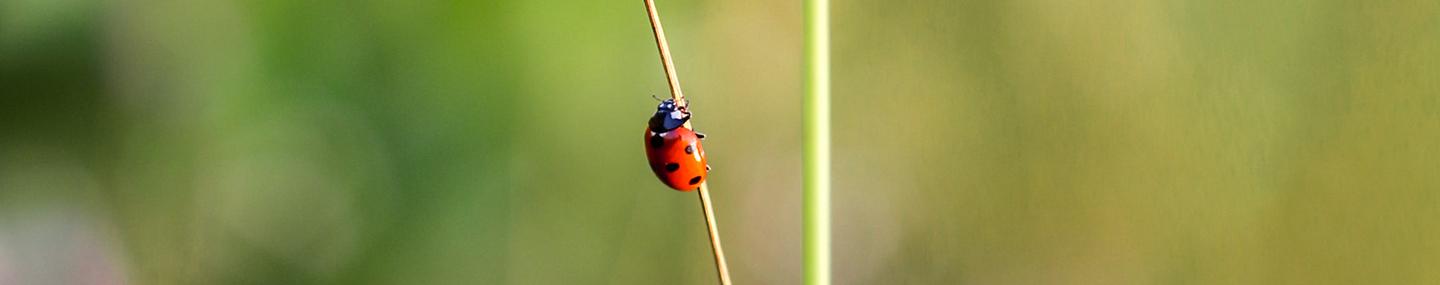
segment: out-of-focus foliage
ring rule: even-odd
[[[950,1],[933,6],[864,1],[837,4],[835,46],[837,279],[850,283],[903,284],[1414,284],[1440,282],[1440,154],[1440,32],[1440,1]]]
[[[696,196],[668,190],[652,178],[643,159],[641,130],[655,103],[648,95],[667,91],[641,1],[186,1],[0,0],[0,284],[705,284],[715,280]],[[921,1],[834,1],[835,275],[837,284],[1410,284],[1440,280],[1440,123],[1440,5],[1432,1]],[[658,1],[679,70],[715,171],[710,181],[734,276],[738,284],[799,283],[799,2],[782,1]]]

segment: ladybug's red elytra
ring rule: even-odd
[[[696,190],[705,180],[709,169],[700,140],[704,138],[704,134],[697,133],[685,126],[691,115],[687,108],[676,103],[674,99],[667,99],[659,104],[657,110],[651,118],[645,132],[645,144],[647,157],[650,167],[657,177],[669,187],[682,191]]]

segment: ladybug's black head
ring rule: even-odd
[[[651,130],[657,133],[667,132],[681,126],[692,116],[685,106],[677,105],[674,99],[666,99],[658,105],[657,110],[652,116],[649,122],[649,126]]]

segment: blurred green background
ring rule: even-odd
[[[667,90],[641,1],[356,1],[0,0],[0,284],[709,284],[715,280],[696,195],[667,190],[646,170],[641,137],[644,121]],[[834,142],[834,275],[837,284],[1433,284],[1440,281],[1440,1],[841,1],[833,6]],[[800,282],[799,101],[800,2],[661,0],[658,4],[699,131],[705,132],[718,219],[736,284],[794,284]]]

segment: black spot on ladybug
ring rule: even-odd
[[[701,176],[694,176],[689,182],[690,185],[694,185],[698,183],[699,183],[702,178]]]
[[[678,170],[679,166],[677,163],[667,163],[665,167],[668,173],[669,172],[674,172]]]
[[[653,148],[659,148],[664,145],[664,140],[660,134],[655,134],[650,140],[650,146]]]
[[[694,150],[694,149],[693,145],[687,145],[685,149],[685,153],[688,154],[693,154]]]

